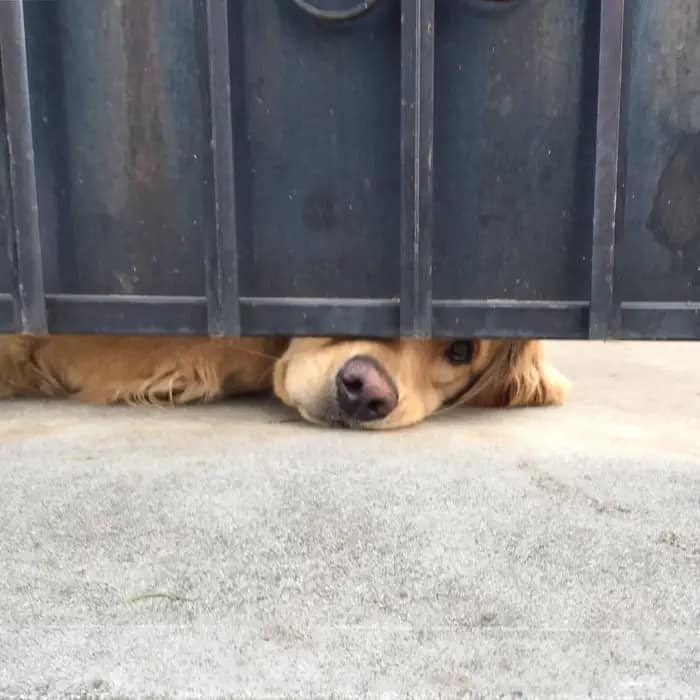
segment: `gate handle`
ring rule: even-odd
[[[369,12],[378,4],[379,0],[363,0],[354,6],[346,10],[323,10],[315,6],[308,0],[291,0],[296,6],[308,14],[318,19],[329,22],[341,22],[358,19]]]

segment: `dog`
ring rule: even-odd
[[[0,398],[28,396],[70,396],[93,404],[132,404],[177,405],[212,401],[224,397],[273,390],[277,397],[311,423],[350,428],[389,429],[410,426],[440,411],[457,406],[508,407],[562,404],[569,389],[569,383],[545,358],[542,341],[518,339],[400,339],[388,340],[312,338],[219,338],[147,336],[84,336],[68,335],[30,336],[0,335]]]

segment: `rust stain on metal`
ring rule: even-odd
[[[700,254],[700,184],[700,134],[689,134],[682,138],[663,170],[659,179],[652,209],[649,217],[648,226],[662,245],[679,255]]]
[[[129,129],[129,159],[133,177],[137,181],[151,182],[157,173],[164,141],[161,110],[163,99],[163,89],[160,79],[160,68],[157,63],[157,34],[161,27],[158,3],[129,0],[122,5],[122,22],[126,67],[127,109]]]

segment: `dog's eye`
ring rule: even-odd
[[[449,346],[445,352],[445,356],[448,361],[453,364],[467,364],[472,361],[473,353],[473,344],[469,341],[455,341]]]

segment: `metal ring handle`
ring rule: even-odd
[[[317,19],[329,22],[343,22],[357,19],[368,13],[378,4],[379,0],[365,0],[346,10],[323,10],[317,7],[307,0],[291,0],[298,8]]]

